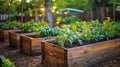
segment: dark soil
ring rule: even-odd
[[[19,32],[14,32],[18,34],[29,33],[33,33],[31,32],[27,32],[17,31]]]
[[[87,42],[83,41],[83,44],[79,44],[78,40],[77,42],[73,42],[73,45],[68,44],[70,43],[65,43],[64,47],[66,48],[70,48],[80,46],[91,44],[100,42],[107,41],[107,39],[102,39],[104,40],[97,41],[93,41]],[[115,39],[120,38],[120,36],[116,36],[108,39],[111,40]],[[59,45],[54,41],[47,41],[56,45]]]
[[[17,49],[13,49],[7,46],[9,45],[6,43],[1,43],[0,41],[0,55],[4,55],[5,57],[9,59],[13,62],[14,62],[15,66],[16,67],[42,67],[41,60],[41,55],[37,56],[27,56],[23,54]],[[104,60],[95,64],[91,65],[91,67],[120,67],[120,55],[116,55],[118,56],[115,56],[111,58]]]

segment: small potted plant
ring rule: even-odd
[[[8,42],[9,40],[9,32],[12,32],[21,31],[17,28],[19,28],[19,23],[15,21],[9,22],[11,21],[6,21],[8,22],[2,23],[0,25],[0,41],[4,42]]]
[[[41,42],[45,40],[50,40],[55,38],[55,36],[59,35],[59,33],[61,29],[58,27],[53,28],[47,27],[45,28],[38,28],[40,29],[36,31],[37,35],[27,36],[22,36],[21,39],[21,44],[22,48],[21,49],[22,53],[26,54],[27,55],[37,55],[41,54]]]
[[[76,26],[80,26],[80,33],[77,28],[74,25],[72,29],[68,28],[63,29],[63,31],[60,35],[55,38],[55,40],[51,40],[43,42],[42,41],[41,47],[42,45],[42,62],[45,67],[49,66],[50,67],[83,67],[90,66],[90,65],[100,61],[106,58],[107,58],[120,54],[120,32],[119,34],[120,27],[114,25],[114,23],[107,20],[106,22],[100,23],[97,21],[86,22],[86,21],[81,22],[79,23],[81,24]]]

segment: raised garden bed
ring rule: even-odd
[[[0,29],[0,41],[3,42],[8,42],[9,40],[9,32],[14,32],[19,31],[21,30],[8,30]]]
[[[36,36],[38,35],[35,35],[31,36],[21,36],[21,49],[22,53],[26,54],[27,55],[40,55],[41,53],[41,42],[45,40],[55,39],[53,38],[55,37],[40,37],[42,38],[38,37]]]
[[[10,32],[9,35],[9,46],[12,47],[20,49],[21,39],[19,38],[23,35],[35,35],[37,33],[32,32],[34,33],[24,33],[21,31],[19,32]]]
[[[100,42],[86,45],[76,47],[70,48],[63,48],[54,44],[50,42],[42,42],[42,62],[45,67],[85,67],[95,63],[106,58],[107,58],[120,54],[120,38],[116,38],[118,39],[115,39],[107,41]]]

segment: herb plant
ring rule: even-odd
[[[23,24],[22,24],[21,28],[23,32],[33,32],[34,28],[34,22],[27,22]]]
[[[74,42],[78,41],[81,45],[82,43],[82,42],[79,38],[78,32],[74,30],[72,30],[67,27],[66,27],[62,29],[61,35],[60,35],[56,37],[55,42],[58,43],[59,46],[63,47],[67,46],[71,46],[73,43]]]
[[[103,23],[99,23],[96,19],[96,21],[92,21],[88,22],[87,21],[77,22],[68,27],[62,29],[62,33],[58,36],[56,37],[55,42],[59,45],[63,47],[68,46],[75,45],[72,43],[77,42],[81,45],[83,45],[84,42],[91,43],[89,42],[94,42],[104,40],[108,40],[114,37],[119,36],[120,36],[120,26],[117,25],[112,21],[108,19],[109,20],[105,20]]]
[[[15,21],[9,22],[11,21],[6,21],[8,22],[2,23],[1,22],[0,27],[3,29],[17,29],[19,27],[19,23]]]
[[[13,62],[12,62],[8,59],[6,59],[2,61],[2,67],[15,67]]]
[[[39,30],[39,34],[37,34],[41,37],[45,37],[56,36],[60,34],[61,30],[59,27],[52,28],[48,27],[44,28],[42,28]]]
[[[75,21],[80,21],[76,18],[78,17],[72,16],[70,17],[68,17],[61,19],[60,24],[71,24],[77,22]]]

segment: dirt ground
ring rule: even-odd
[[[4,55],[5,57],[9,59],[10,59],[13,63],[14,61],[15,67],[42,67],[41,60],[41,56],[27,56],[21,53],[20,52],[18,49],[13,49],[8,46],[8,43],[1,43],[0,41],[0,55]],[[97,64],[90,66],[93,67],[120,67],[120,55],[113,57],[98,63],[95,63]]]

